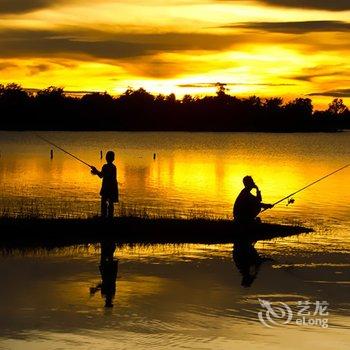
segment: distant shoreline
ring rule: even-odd
[[[214,133],[218,134],[223,133],[261,133],[284,134],[295,134],[300,133],[304,134],[311,133],[335,133],[350,132],[350,129],[331,129],[299,130],[248,130],[250,129],[244,130],[135,130],[112,130],[94,129],[96,130],[88,129],[25,129],[19,129],[0,129],[0,132],[78,132],[109,132],[142,133],[201,133]]]
[[[97,131],[162,132],[260,132],[287,133],[334,132],[345,129],[350,129],[350,110],[344,103],[342,99],[336,98],[330,103],[328,109],[320,111],[315,110],[311,99],[302,97],[290,101],[286,101],[279,97],[261,98],[257,96],[241,97],[229,95],[223,85],[219,83],[216,96],[206,96],[202,97],[187,95],[178,100],[174,94],[166,95],[153,95],[141,88],[137,90],[127,89],[121,96],[113,97],[106,93],[94,93],[86,94],[80,98],[71,97],[65,93],[63,89],[51,86],[34,94],[26,92],[19,84],[9,84],[5,86],[0,85],[0,110],[5,117],[0,118],[0,130],[17,131]]]

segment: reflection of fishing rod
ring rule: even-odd
[[[332,172],[313,182],[295,192],[283,198],[272,204],[274,206],[288,199],[291,198],[289,201],[288,200],[288,204],[290,204],[294,203],[294,199],[292,199],[291,197],[318,183],[327,178],[345,169],[350,166],[350,163]],[[262,212],[266,210],[267,209],[263,209]]]
[[[42,136],[38,134],[35,134],[36,136],[42,140],[58,149],[72,157],[78,161],[82,163],[92,169],[94,167],[92,166],[76,156],[69,152],[64,149],[56,144],[50,141]]]

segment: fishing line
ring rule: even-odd
[[[64,149],[58,145],[52,142],[44,137],[40,135],[35,133],[36,136],[42,140],[60,150],[70,156],[92,169],[93,167],[93,166],[69,152]]]
[[[283,198],[272,204],[274,206],[284,201],[297,194],[314,185],[335,174],[349,167],[350,165],[350,163],[330,173],[311,183],[302,188],[295,192],[294,192],[287,196]],[[266,210],[268,209],[263,209],[262,212]],[[295,202],[294,201],[294,200],[290,202],[291,203]]]

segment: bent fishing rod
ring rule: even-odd
[[[94,167],[83,160],[79,158],[71,153],[67,151],[58,145],[52,142],[44,137],[40,135],[35,133],[35,137],[36,136],[45,142],[58,149],[70,156],[72,157],[83,164],[87,166],[91,169],[95,168]]]
[[[328,174],[313,182],[298,190],[283,198],[272,204],[273,207],[278,204],[288,199],[297,194],[314,185],[337,173],[349,167],[350,165],[350,163]],[[268,209],[263,209],[262,212],[263,212]],[[290,202],[288,203],[293,203],[294,201],[294,200]]]

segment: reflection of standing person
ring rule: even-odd
[[[274,205],[262,203],[262,198],[261,193],[251,176],[245,176],[243,179],[244,189],[240,193],[237,198],[234,204],[233,213],[235,221],[241,223],[251,223],[256,221],[258,215],[262,209],[270,209]],[[256,196],[251,193],[252,189],[256,189]]]
[[[92,167],[91,173],[98,176],[103,179],[100,193],[101,197],[101,216],[104,218],[113,218],[114,212],[114,203],[119,202],[118,194],[117,169],[113,162],[115,158],[115,155],[113,151],[108,151],[106,154],[106,159],[107,163],[103,166],[101,171],[99,171],[94,167]]]
[[[105,300],[105,307],[108,308],[113,307],[113,300],[115,296],[116,290],[116,283],[118,271],[118,259],[114,260],[114,254],[116,247],[115,242],[109,241],[101,242],[101,255],[99,268],[101,276],[101,282],[95,287],[90,288],[90,294],[93,295],[99,290],[101,291],[101,295]]]

